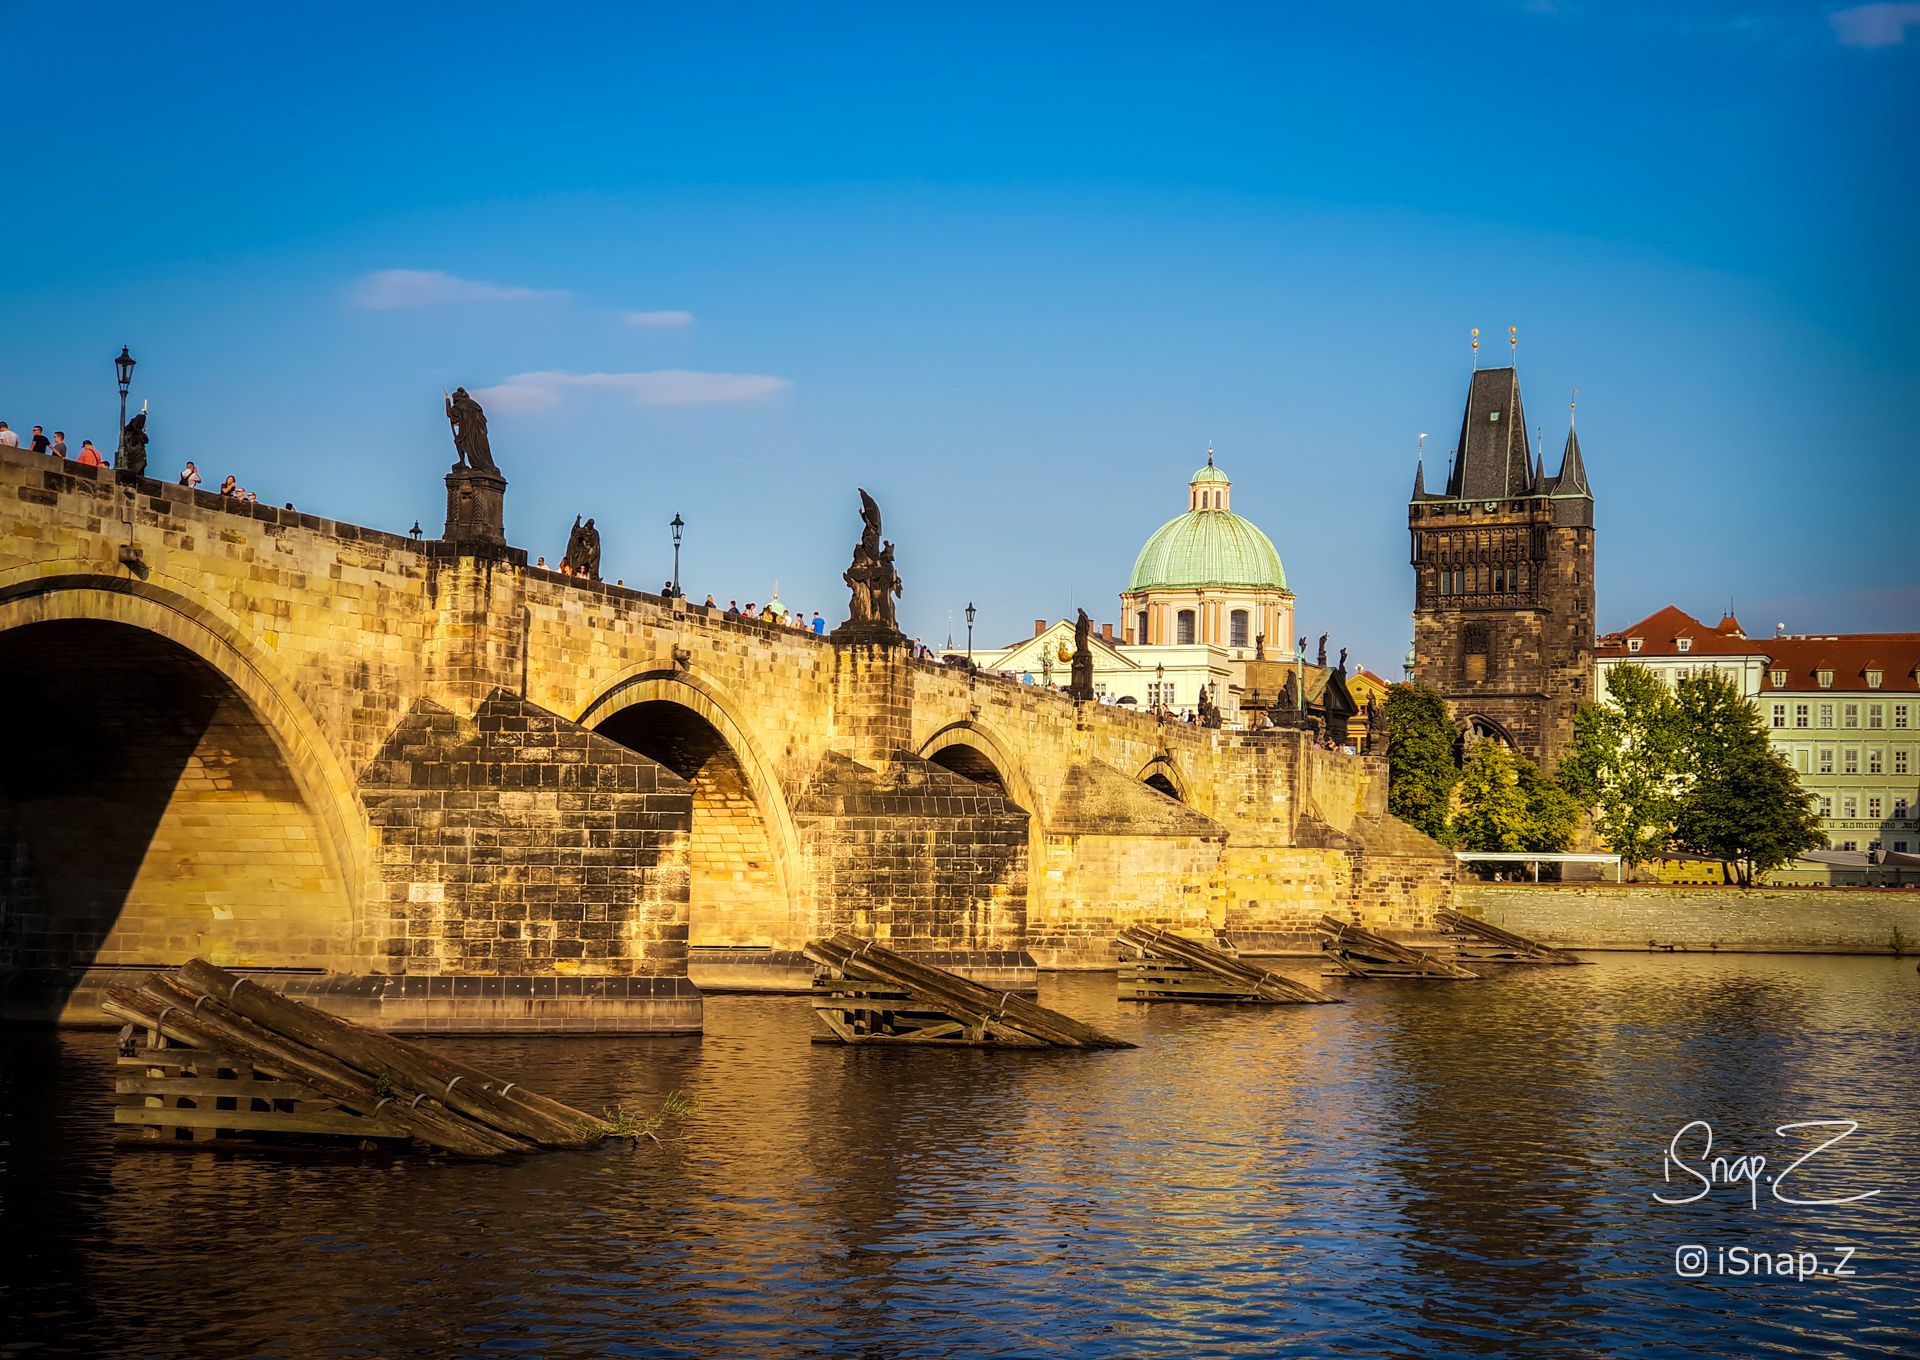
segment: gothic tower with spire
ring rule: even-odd
[[[1413,679],[1440,692],[1468,740],[1480,735],[1502,740],[1550,773],[1571,738],[1573,712],[1591,696],[1594,641],[1594,502],[1571,422],[1558,474],[1548,477],[1539,456],[1531,456],[1516,369],[1510,368],[1476,370],[1472,376],[1461,431],[1444,490],[1427,492],[1423,466],[1418,467],[1408,513],[1416,591]]]

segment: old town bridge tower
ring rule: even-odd
[[[1419,466],[1408,511],[1416,589],[1413,679],[1440,692],[1466,736],[1499,738],[1549,772],[1571,738],[1573,712],[1591,696],[1594,637],[1594,505],[1576,434],[1570,425],[1559,471],[1549,478],[1538,451],[1531,457],[1516,368],[1477,369],[1472,376],[1459,440],[1444,491],[1429,493]]]

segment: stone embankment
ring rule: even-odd
[[[1693,951],[1863,954],[1920,953],[1920,892],[1908,890],[1809,888],[1735,888],[1656,885],[1574,884],[1552,885],[1463,883],[1457,888],[1461,910],[1508,929],[1557,946],[1586,949],[1645,950],[1651,947]]]

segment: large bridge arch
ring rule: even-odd
[[[367,832],[363,810],[326,737],[276,662],[228,612],[179,590],[77,563],[47,564],[0,581],[0,692],[17,727],[0,755],[0,873],[8,877],[8,909],[0,914],[0,956],[23,967],[70,970],[94,963],[162,965],[200,954],[241,965],[352,969],[362,952],[359,914]]]
[[[802,893],[800,837],[789,804],[771,761],[715,678],[668,662],[647,664],[618,679],[589,704],[576,721],[668,767],[694,785],[688,942],[692,945],[763,944],[798,948],[811,932],[811,916]]]
[[[1159,792],[1184,804],[1190,803],[1190,783],[1170,754],[1163,751],[1155,754],[1145,763],[1136,775],[1136,779]]]
[[[1037,820],[1039,813],[1035,790],[1021,762],[1013,756],[1008,746],[988,727],[975,721],[964,719],[945,723],[916,744],[915,751],[919,756],[965,777],[997,787],[1010,800]]]

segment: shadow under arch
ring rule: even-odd
[[[989,728],[968,720],[960,720],[943,725],[916,746],[916,754],[955,773],[997,789],[1008,799],[1037,821],[1039,811],[1034,790],[1022,766]]]
[[[694,785],[689,922],[690,945],[767,945],[798,947],[812,931],[811,913],[798,891],[801,840],[786,796],[768,758],[717,685],[700,674],[654,662],[615,681],[581,713],[577,722],[661,764]]]
[[[15,715],[41,715],[42,726],[23,731],[0,761],[0,848],[17,889],[0,925],[0,952],[29,970],[70,973],[96,962],[150,965],[180,962],[198,952],[235,965],[354,969],[358,958],[367,824],[350,780],[289,679],[230,613],[146,580],[102,575],[76,563],[43,566],[0,582],[0,688]]]
[[[1189,803],[1187,782],[1170,756],[1164,753],[1158,753],[1148,760],[1135,776],[1138,781],[1183,804]]]

